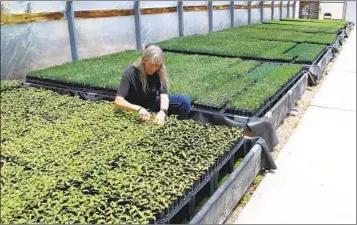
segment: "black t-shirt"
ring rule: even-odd
[[[155,103],[156,97],[160,94],[168,94],[167,87],[161,87],[161,84],[159,76],[157,73],[147,76],[147,84],[148,88],[145,93],[142,88],[142,84],[140,78],[140,72],[137,68],[133,66],[129,66],[126,70],[121,80],[120,85],[117,91],[117,96],[123,97],[129,102],[133,104],[140,105],[146,108],[150,107]]]

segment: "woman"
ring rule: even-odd
[[[141,119],[144,121],[150,120],[151,115],[147,109],[154,112],[157,112],[154,122],[159,124],[163,124],[167,115],[173,114],[177,114],[179,119],[186,119],[190,111],[191,100],[187,96],[181,95],[168,95],[168,88],[169,86],[168,77],[165,65],[163,51],[158,47],[153,45],[146,48],[143,53],[143,56],[138,59],[137,62],[127,68],[120,83],[115,100],[115,105],[122,110],[129,111],[137,111]]]

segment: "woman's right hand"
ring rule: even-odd
[[[149,121],[151,117],[151,115],[145,108],[141,108],[138,112],[140,117],[143,121]]]

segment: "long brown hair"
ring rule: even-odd
[[[164,55],[163,51],[158,47],[153,45],[149,45],[145,50],[144,49],[143,56],[138,59],[134,64],[134,68],[135,66],[140,72],[140,78],[142,85],[143,90],[145,93],[148,88],[147,83],[147,78],[148,74],[147,74],[145,69],[144,62],[147,62],[155,64],[160,64],[160,68],[159,69],[156,73],[159,75],[160,79],[161,87],[164,88],[164,87],[168,88],[169,85],[167,72],[165,64]]]

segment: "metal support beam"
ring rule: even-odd
[[[264,1],[260,1],[260,22],[263,23],[264,21]]]
[[[234,26],[234,1],[230,1],[230,14],[231,24],[231,28],[235,27]]]
[[[183,12],[183,3],[182,1],[178,1],[177,9],[178,13],[178,19],[179,33],[179,37],[184,36],[184,29],[183,14],[184,10]]]
[[[283,1],[280,1],[280,12],[279,19],[281,20],[282,19],[283,5]]]
[[[73,5],[73,1],[67,1],[66,3],[66,7],[65,16],[68,22],[68,27],[70,43],[71,51],[72,61],[76,61],[79,60],[78,48],[77,41],[77,37],[75,27],[75,21]]]
[[[296,7],[297,1],[294,1],[293,6],[293,14],[292,18],[294,18],[295,20],[296,16]]]
[[[288,6],[287,11],[287,18],[290,18],[290,1],[288,1],[288,3],[287,8]]]
[[[141,35],[141,16],[140,5],[140,1],[134,1],[134,8],[135,20],[135,24],[136,42],[137,50],[142,50]]]
[[[248,1],[248,24],[251,24],[251,1]]]
[[[275,9],[274,6],[275,2],[273,0],[271,3],[271,20],[274,20],[274,13]]]
[[[209,21],[209,32],[213,32],[213,2],[211,0],[209,1],[208,2],[208,13],[209,19],[208,17]]]
[[[345,0],[343,4],[343,11],[342,20],[344,20],[345,22],[346,18],[347,4],[348,4],[347,0]]]

